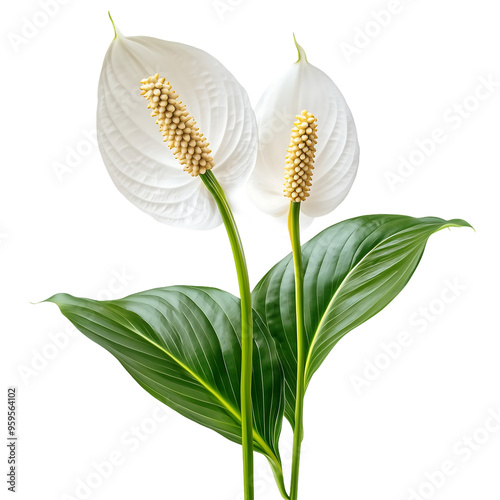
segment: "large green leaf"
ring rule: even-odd
[[[239,299],[223,291],[209,288],[177,286],[146,291],[113,301],[97,301],[59,293],[47,300],[58,305],[62,313],[86,336],[113,354],[140,385],[156,398],[186,417],[219,433],[234,442],[241,443],[240,383],[241,357],[240,333],[241,327]],[[275,473],[281,473],[278,445],[284,408],[283,387],[283,375],[275,343],[258,314],[254,314],[253,399],[255,449],[268,457]]]
[[[447,227],[471,226],[463,220],[444,221],[438,218],[415,218],[397,215],[369,215],[341,222],[325,230],[302,246],[304,273],[304,285],[305,307],[304,316],[307,358],[304,376],[306,385],[336,343],[347,333],[383,309],[405,286],[419,263],[428,239],[434,232]],[[285,372],[285,415],[293,427],[297,376],[294,272],[292,256],[288,255],[268,272],[253,291],[253,307],[266,322],[279,347],[279,353]]]

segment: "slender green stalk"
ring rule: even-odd
[[[294,263],[297,335],[297,380],[296,393],[295,424],[293,445],[292,466],[290,494],[290,500],[297,500],[301,446],[303,435],[303,407],[305,388],[304,372],[305,368],[304,321],[303,267],[300,240],[300,229],[299,220],[301,203],[292,201],[290,205],[289,214],[288,225],[292,247]]]
[[[253,424],[251,391],[252,373],[253,327],[250,286],[246,261],[240,236],[230,207],[223,190],[212,171],[208,170],[205,174],[200,175],[201,179],[216,201],[228,235],[232,250],[238,279],[241,302],[241,331],[242,353],[241,380],[241,406],[242,428],[243,465],[244,479],[244,500],[254,500],[253,469]]]

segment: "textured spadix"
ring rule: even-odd
[[[284,190],[285,196],[292,201],[297,202],[305,201],[309,194],[314,166],[314,161],[317,139],[317,124],[315,116],[304,109],[301,114],[297,116],[292,130],[286,158]]]
[[[164,142],[166,142],[185,171],[194,177],[204,173],[213,168],[214,164],[208,142],[196,126],[196,122],[169,83],[157,74],[141,81],[141,93],[148,101],[148,108],[152,109],[151,116],[157,117],[156,122],[159,126]]]
[[[278,216],[286,214],[290,201],[282,193],[284,158],[290,138],[290,124],[294,120],[298,110],[306,109],[316,117],[318,124],[318,139],[314,164],[314,180],[307,203],[302,204],[301,210],[306,214],[313,217],[324,215],[335,209],[344,199],[351,187],[356,174],[359,158],[359,149],[356,130],[352,115],[344,98],[335,84],[324,72],[309,63],[302,48],[297,44],[300,59],[288,69],[282,77],[270,85],[257,104],[256,113],[259,132],[259,149],[256,166],[248,184],[248,194],[257,207],[271,215]]]
[[[107,51],[100,76],[98,96],[97,126],[100,151],[111,178],[121,193],[135,205],[158,220],[171,225],[201,229],[216,227],[221,221],[215,202],[201,181],[186,174],[169,148],[165,145],[154,121],[150,118],[138,89],[138,83],[144,76],[158,73],[166,77],[178,93],[210,143],[214,165],[214,172],[229,197],[233,189],[244,184],[254,165],[257,148],[257,133],[254,115],[245,90],[222,64],[208,53],[191,46],[148,37],[124,37],[119,32]]]

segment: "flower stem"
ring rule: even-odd
[[[253,424],[251,390],[252,374],[253,327],[250,286],[246,261],[240,236],[230,207],[223,190],[211,170],[207,170],[205,174],[200,175],[201,179],[216,201],[228,235],[232,250],[238,279],[241,302],[241,332],[242,354],[241,377],[241,404],[244,489],[244,500],[253,500],[254,496],[253,471]]]
[[[304,325],[304,302],[303,279],[303,270],[300,240],[300,228],[299,221],[301,202],[290,202],[288,224],[294,261],[295,283],[296,316],[297,330],[297,379],[296,394],[295,423],[293,445],[292,466],[290,496],[290,500],[297,500],[301,446],[303,435],[303,407],[305,388],[304,374],[305,364]]]

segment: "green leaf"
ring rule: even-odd
[[[447,227],[472,227],[466,222],[458,219],[449,221],[428,217],[419,219],[400,215],[369,215],[341,222],[323,231],[302,246],[305,306],[304,317],[307,357],[304,376],[306,385],[337,342],[347,333],[379,312],[404,288],[418,265],[428,239],[433,233]],[[253,307],[265,321],[277,343],[285,374],[285,416],[294,427],[295,394],[297,378],[295,297],[293,261],[291,253],[271,269],[258,284],[253,292]]]
[[[240,381],[241,361],[240,327],[240,299],[224,291],[208,288],[177,286],[146,291],[117,300],[101,301],[74,297],[67,294],[58,294],[46,300],[58,305],[62,313],[86,336],[113,354],[140,385],[157,399],[188,418],[219,433],[234,442],[241,443]],[[283,375],[275,343],[258,314],[254,314],[253,396],[254,425],[254,448],[269,458],[275,472],[281,473],[278,445],[284,408],[283,387]]]

